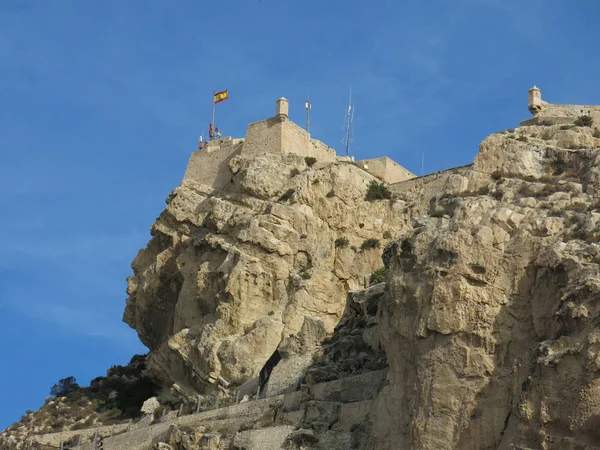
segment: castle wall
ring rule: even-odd
[[[282,123],[282,152],[287,153],[297,154],[301,156],[307,156],[316,158],[320,162],[332,162],[336,160],[336,156],[335,151],[319,141],[311,139],[310,134],[305,130],[289,120],[287,120]]]
[[[582,115],[589,115],[593,117],[597,123],[600,123],[600,106],[586,105],[558,105],[546,103],[540,106],[538,111],[533,114],[537,117],[568,117],[577,118]]]
[[[473,170],[473,164],[468,165],[442,171],[390,185],[389,188],[397,199],[404,200],[412,200],[411,215],[414,217],[424,216],[428,214],[427,207],[431,199],[437,196],[442,192],[454,194],[459,194],[468,191],[476,191],[480,188],[489,183],[491,175]]]
[[[244,141],[243,154],[248,155],[254,155],[268,153],[283,153],[296,154],[304,157],[309,156],[315,157],[320,162],[332,162],[336,160],[335,151],[318,140],[311,139],[310,134],[300,127],[291,121],[285,118],[274,117],[266,120],[250,124]]]
[[[416,177],[415,175],[388,157],[381,157],[379,158],[374,158],[362,160],[357,163],[362,167],[367,166],[366,171],[387,183],[396,183],[408,180]]]
[[[209,141],[204,149],[192,153],[184,176],[184,180],[189,179],[210,186],[215,189],[221,189],[230,184],[232,174],[229,168],[229,161],[236,155],[240,153],[243,147],[244,139],[234,139],[229,137],[217,140]]]
[[[244,142],[243,153],[246,155],[255,155],[267,153],[280,153],[282,145],[281,139],[282,139],[281,127],[282,119],[276,117],[249,124]]]

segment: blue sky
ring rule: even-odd
[[[312,99],[312,135],[341,151],[345,108],[351,86],[355,105],[355,144],[350,152],[358,158],[387,155],[419,175],[424,151],[426,173],[472,162],[481,140],[490,133],[515,126],[527,117],[527,91],[534,83],[542,88],[545,100],[556,103],[600,103],[597,87],[600,4],[595,0],[519,0],[390,1],[320,0],[179,0],[172,2],[153,0],[0,0],[0,357],[0,429],[17,420],[25,410],[39,408],[54,381],[72,375],[85,384],[114,364],[125,364],[134,353],[145,352],[134,331],[121,322],[131,261],[149,239],[149,226],[164,208],[164,198],[179,184],[200,132],[209,128],[212,90],[230,90],[230,99],[217,107],[217,124],[227,136],[243,137],[248,123],[274,115],[274,100],[283,95],[290,100],[290,117],[303,126],[306,95]]]

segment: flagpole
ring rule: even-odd
[[[213,91],[213,97],[212,114],[212,118],[213,130],[215,130],[215,108],[216,104],[214,98],[214,94],[215,96],[216,91]]]

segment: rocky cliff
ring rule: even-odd
[[[215,191],[187,179],[168,197],[166,208],[152,227],[152,238],[146,249],[141,250],[133,262],[134,276],[130,278],[124,320],[138,331],[140,338],[150,349],[149,369],[184,398],[220,387],[224,394],[256,377],[285,340],[309,328],[314,331],[304,337],[302,367],[311,364],[309,348],[334,329],[344,311],[347,291],[365,286],[371,273],[382,266],[381,251],[391,238],[409,227],[403,201],[383,200],[365,201],[368,186],[376,178],[349,162],[319,163],[294,155],[237,156],[230,162],[231,186],[226,190]]]
[[[429,203],[429,216],[414,222],[413,228],[400,236],[383,252],[388,273],[387,290],[378,315],[379,330],[390,367],[389,383],[379,396],[374,425],[380,448],[459,449],[531,448],[536,449],[588,449],[600,447],[600,374],[599,370],[600,262],[598,194],[600,169],[598,165],[600,139],[589,127],[525,127],[491,136],[483,142],[473,168],[491,174],[488,184],[474,191],[467,186],[480,175],[466,178],[464,192],[436,194]]]
[[[151,350],[147,369],[183,401],[210,392],[234,406],[155,426],[155,431],[106,439],[105,449],[324,449],[600,449],[600,198],[600,131],[586,125],[525,126],[486,137],[473,164],[390,186],[391,199],[365,200],[374,177],[348,161],[314,163],[295,155],[236,156],[230,161],[231,186],[218,192],[187,179],[167,199],[167,207],[152,227],[152,238],[133,263],[124,318]],[[385,264],[386,282],[366,289],[371,274]]]

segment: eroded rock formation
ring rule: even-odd
[[[493,174],[485,189],[448,196],[441,192],[430,204],[429,218],[414,223],[413,229],[399,237],[384,253],[388,273],[387,292],[379,312],[379,329],[390,366],[390,384],[380,393],[374,432],[380,439],[378,448],[459,449],[485,449],[508,448],[513,444],[534,449],[591,449],[600,446],[600,392],[599,375],[600,262],[597,161],[599,142],[587,128],[528,127],[492,136],[483,142],[473,168]],[[571,142],[583,148],[561,149],[558,144]]]
[[[152,227],[152,240],[133,262],[134,276],[129,279],[128,298],[124,320],[137,330],[141,339],[151,350],[150,369],[182,395],[205,391],[210,385],[237,386],[256,376],[283,340],[299,333],[307,319],[321,322],[326,333],[331,333],[344,312],[347,291],[364,286],[370,274],[381,266],[381,248],[408,225],[403,201],[365,201],[366,186],[375,178],[349,162],[306,165],[304,158],[294,155],[267,155],[247,157],[239,155],[230,162],[232,181],[230,189],[217,192],[186,179],[169,197],[167,207]],[[295,167],[299,173],[289,171]]]

